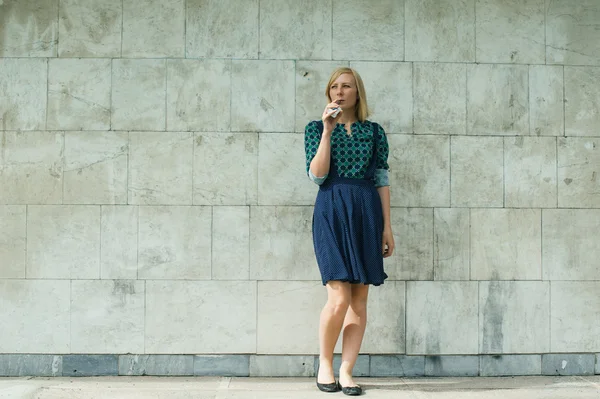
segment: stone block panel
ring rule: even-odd
[[[318,191],[318,186],[308,178],[305,167],[306,161],[303,136],[298,134],[272,133],[262,133],[259,138],[258,177],[258,204],[263,205],[313,205]],[[292,164],[296,167],[288,167]]]
[[[478,354],[478,291],[477,282],[418,282],[408,281],[407,285],[406,352],[411,355],[422,354],[432,355],[453,354]]]
[[[588,353],[597,352],[600,348],[600,310],[600,298],[598,294],[600,290],[600,281],[558,281],[551,283],[551,307],[552,311],[550,323],[551,333],[551,351],[559,353],[572,352]]]
[[[193,152],[193,203],[197,205],[256,205],[258,201],[258,182],[259,136],[255,133],[195,133],[194,137]],[[271,181],[272,186],[286,186],[289,184],[278,184]],[[286,151],[286,148],[276,148],[277,152]],[[292,171],[299,168],[285,167],[286,170]],[[277,170],[269,170],[268,174],[277,173]],[[264,153],[264,157],[270,156]]]
[[[70,349],[70,282],[66,280],[24,280],[11,279],[7,280],[0,280],[0,323],[3,327],[0,331],[0,353],[53,354],[68,353]]]
[[[505,199],[505,207],[518,208],[551,208],[557,206],[557,156],[556,137],[527,137],[519,136],[512,138],[506,137],[504,141]]]
[[[159,207],[139,207],[138,271],[138,277],[142,279],[210,279],[211,275],[212,239],[211,235],[212,215],[210,207],[197,207],[163,206]]]
[[[263,0],[258,2],[260,6],[259,17],[259,27],[260,47],[259,58],[268,59],[292,59],[325,60],[331,59],[332,45],[331,37],[332,27],[332,9],[329,2],[324,4],[319,0]]]
[[[391,212],[391,222],[394,235],[395,249],[392,256],[384,260],[384,265],[386,272],[391,280],[433,280],[434,275],[433,258],[434,254],[433,231],[433,210],[424,208],[393,208]]]
[[[600,192],[599,188],[600,160],[600,138],[567,137],[558,139],[558,206],[562,208],[596,208],[600,207]]]
[[[415,133],[427,133],[461,135],[466,134],[466,66],[462,64],[414,63],[414,129]]]
[[[264,132],[293,132],[295,123],[294,112],[295,106],[294,102],[295,98],[295,66],[293,61],[253,60],[233,60],[232,65],[231,92],[231,130],[237,132],[259,131]],[[285,10],[284,6],[278,3],[277,7]],[[294,2],[295,7],[302,2]]]
[[[500,281],[480,282],[479,295],[479,333],[480,353],[508,354],[513,353],[544,353],[550,351],[550,332],[548,328],[550,321],[550,282]]]
[[[244,281],[146,281],[146,314],[152,316],[146,318],[145,331],[145,353],[162,354],[187,353],[219,354],[256,353],[257,319],[257,292],[256,283]],[[223,317],[224,314],[236,315],[234,317]],[[198,374],[196,364],[194,374]]]
[[[118,355],[65,355],[63,358],[63,376],[76,377],[105,376],[114,376],[118,375]]]
[[[186,0],[186,58],[223,58],[258,59],[259,31],[259,0],[253,0],[245,1],[242,8],[238,0]]]
[[[502,207],[504,191],[504,156],[503,141],[501,137],[469,137],[453,136],[450,141],[451,199],[451,207]]]
[[[44,377],[58,377],[62,376],[62,356],[58,355],[53,355],[5,354],[0,356],[0,376],[5,377],[37,376]]]
[[[564,110],[565,106],[564,99],[564,70],[562,66],[535,65],[529,65],[529,95],[530,117],[530,130],[529,134],[535,136],[564,136]]]
[[[0,103],[0,130],[43,130],[46,126],[47,91],[48,77],[48,63],[47,59],[38,58],[34,59],[14,58],[0,59],[0,86],[3,92],[3,99]],[[3,10],[8,6],[3,5]]]
[[[575,376],[594,375],[595,354],[542,354],[542,374],[546,375]]]
[[[475,0],[405,0],[406,41],[405,39],[406,53],[405,60],[410,61],[464,62],[475,62]]]
[[[427,207],[446,207],[450,205],[450,138],[438,136],[388,135],[388,142],[390,149],[390,153],[388,157],[390,185],[392,206]]]
[[[257,353],[266,354],[318,354],[318,331],[319,315],[326,301],[326,291],[321,282],[299,281],[258,281],[258,328]],[[293,312],[294,317],[288,317]]]
[[[129,132],[129,166],[128,189],[128,203],[136,205],[192,205],[194,142],[193,132]]]
[[[98,2],[91,0],[60,0],[59,21],[60,40],[58,44],[58,57],[99,57],[116,58],[121,55],[121,48],[123,9],[123,0],[109,0]]]
[[[123,0],[123,7],[122,56],[129,58],[158,58],[165,57],[180,58],[185,56],[185,0]]]
[[[259,206],[250,208],[250,278],[258,280],[306,280],[321,281],[315,257],[312,238],[312,207],[295,207],[289,206],[283,207]]]
[[[49,130],[110,130],[111,59],[50,59],[49,63],[48,78],[48,105],[46,127]]]
[[[231,98],[230,94],[231,84],[231,60],[213,60],[209,59],[193,60],[172,59],[167,61],[167,100],[166,129],[170,131],[226,131],[230,130]]]
[[[485,377],[520,376],[533,376],[541,374],[541,355],[494,355],[490,356],[480,356],[480,376]]]
[[[32,206],[28,206],[27,219],[27,277],[42,279],[96,279],[100,277],[100,207],[89,205],[72,205],[68,206],[52,205]]]
[[[199,376],[221,376],[244,377],[248,377],[250,368],[250,355],[198,355],[194,357],[194,375]]]
[[[137,269],[138,255],[138,219],[139,208],[136,206],[101,206],[101,234],[100,275],[102,279],[137,279],[138,273]]]
[[[144,281],[126,280],[113,280],[109,281],[91,280],[71,281],[71,353],[143,353],[144,349],[145,291],[145,285]]]
[[[537,280],[541,278],[541,211],[534,209],[471,209],[471,278],[475,280]]]
[[[438,208],[434,210],[434,280],[470,280],[470,213],[468,209],[450,208]]]
[[[34,0],[3,0],[2,5],[2,12],[0,16],[0,26],[4,26],[4,33],[0,39],[0,57],[56,57],[58,37],[58,22],[56,17],[58,14],[59,0],[52,0],[41,2]]]
[[[479,369],[480,365],[478,356],[464,356],[455,355],[451,356],[425,356],[425,376],[448,377],[474,377],[479,375]]]
[[[66,204],[127,204],[128,165],[129,139],[127,132],[65,132],[65,138],[63,184],[64,197],[62,201]]]
[[[118,360],[119,376],[189,376],[194,375],[194,355],[120,355]]]
[[[387,280],[384,284],[378,287],[371,287],[369,291],[368,310],[368,321],[364,339],[361,348],[362,353],[377,354],[375,353],[387,354],[392,353],[396,354],[405,352],[405,316],[406,290],[404,281],[393,281]]]
[[[250,260],[249,248],[250,244],[250,211],[249,207],[245,207],[219,206],[212,209],[213,214],[212,227],[212,266],[211,276],[213,280],[245,280],[249,279]]]
[[[600,65],[600,32],[597,28],[597,22],[600,18],[600,4],[595,0],[584,0],[575,2],[567,0],[546,1],[546,56],[548,64],[581,65]]]
[[[113,59],[112,64],[111,120],[111,130],[160,131],[165,131],[166,111],[166,61],[158,59]]]
[[[529,133],[529,106],[528,67],[524,65],[471,64],[467,66],[467,134],[474,135],[525,135]]]
[[[544,46],[545,40],[545,29],[544,6],[545,0],[511,0],[499,2],[494,0],[476,0],[476,36],[477,40],[476,57],[477,62],[496,63],[544,64],[546,55]]]
[[[404,59],[404,0],[386,0],[375,2],[366,2],[359,0],[333,0],[333,24],[332,51],[333,59],[340,60],[350,59],[359,60],[382,60],[395,61]],[[324,32],[324,37],[320,40],[327,40],[327,32]]]
[[[7,206],[0,206],[0,226],[3,226],[0,230],[0,278],[26,278],[26,206],[9,205]]]
[[[0,164],[2,171],[0,175],[0,204],[62,204],[63,194],[64,135],[60,132],[0,132],[0,139],[3,145],[3,154]]]
[[[311,377],[315,376],[314,366],[315,360],[315,356],[284,356],[254,355],[250,357],[249,370],[250,377],[296,377],[300,376],[307,377]]]
[[[543,279],[548,280],[600,280],[600,271],[597,266],[600,253],[597,243],[597,233],[600,226],[600,210],[580,210],[559,209],[555,210],[543,210],[542,219],[542,249]]]
[[[425,375],[425,356],[386,355],[370,355],[370,377],[419,377]]]
[[[600,136],[600,102],[599,98],[600,84],[600,68],[596,67],[585,67],[565,66],[564,71],[565,123],[565,135],[570,136]],[[598,12],[600,18],[600,6]]]

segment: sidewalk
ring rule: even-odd
[[[312,378],[230,378],[192,377],[149,377],[37,378],[22,377],[18,378],[0,378],[0,399],[134,399],[148,398],[173,399],[274,399],[335,398],[347,397],[340,392],[329,394],[318,391]],[[600,399],[600,375],[580,377],[530,377],[418,378],[356,378],[365,388],[364,398],[425,399],[576,399],[580,398]]]

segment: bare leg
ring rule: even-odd
[[[349,307],[344,320],[343,329],[343,337],[342,362],[339,374],[340,384],[343,386],[355,386],[352,376],[353,368],[355,366],[362,342],[367,322],[367,311],[368,285],[358,284],[351,285],[351,299]]]
[[[342,328],[343,322],[350,304],[351,288],[349,282],[331,281],[326,284],[328,299],[321,313],[320,320],[319,334],[320,350],[320,364],[318,378],[318,382],[325,384],[335,382],[333,367],[333,355],[334,349]]]

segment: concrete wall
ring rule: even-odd
[[[311,217],[316,188],[304,172],[303,127],[324,107],[323,87],[334,66],[350,65],[363,74],[374,119],[385,127],[390,145],[392,220],[398,250],[385,264],[391,279],[371,292],[369,325],[356,375],[473,375],[593,373],[600,346],[600,46],[600,1],[596,0],[343,0],[2,0],[0,8],[0,344],[0,375],[169,374],[314,375],[318,314],[325,298],[312,251]]]

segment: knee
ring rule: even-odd
[[[356,298],[352,298],[351,303],[350,301],[350,306],[355,313],[359,315],[361,314],[365,314],[367,310],[367,298],[365,297],[360,297]]]
[[[328,300],[327,305],[327,306],[332,314],[336,315],[345,315],[350,305],[350,300],[342,297],[343,298],[336,298]]]

